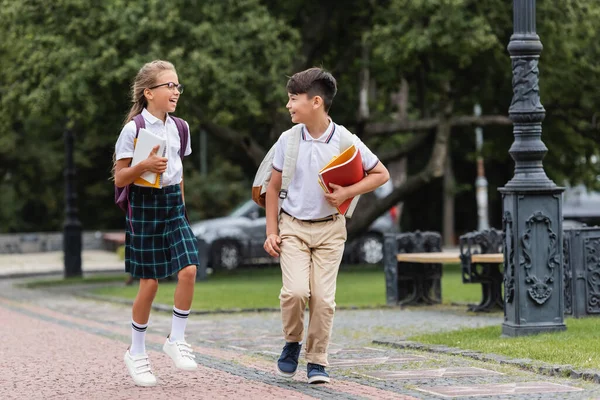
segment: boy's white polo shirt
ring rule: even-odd
[[[287,198],[283,200],[282,207],[286,212],[299,219],[306,220],[324,218],[338,212],[334,207],[330,206],[325,199],[324,192],[318,181],[318,172],[335,156],[339,155],[340,145],[340,130],[345,128],[336,124],[331,121],[328,127],[322,135],[316,139],[311,136],[305,126],[301,124],[302,131],[295,173],[289,186]],[[376,166],[379,160],[361,140],[357,138],[353,144],[360,150],[364,170],[369,171]],[[277,143],[273,161],[273,168],[281,172],[283,168],[285,151],[289,135],[281,135]]]
[[[144,108],[141,114],[144,118],[145,122],[145,128],[156,135],[167,138],[167,151],[165,156],[168,158],[167,169],[162,177],[162,187],[181,183],[183,175],[183,167],[181,158],[179,152],[181,146],[179,134],[177,127],[174,121],[167,115],[166,123],[157,118]],[[116,143],[115,147],[116,159],[132,158],[134,151],[134,140],[136,133],[136,126],[133,120],[124,126]],[[189,129],[188,124],[188,133],[187,148],[184,154],[186,156],[192,153]]]

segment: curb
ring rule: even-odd
[[[0,280],[31,278],[53,276],[53,275],[62,276],[64,275],[64,270],[54,270],[50,271],[46,271],[34,272],[29,273],[23,272],[4,274],[0,274]],[[120,268],[108,269],[100,269],[82,270],[82,275],[91,274],[103,274],[124,273],[123,268],[119,267]]]
[[[517,359],[495,354],[488,354],[477,351],[467,350],[441,345],[429,345],[410,341],[392,342],[373,340],[372,344],[384,345],[399,349],[406,349],[426,351],[427,352],[461,356],[471,358],[480,361],[497,363],[503,365],[512,365],[524,370],[544,375],[575,379],[581,379],[595,383],[600,383],[600,370],[586,370],[576,369],[569,365],[557,365],[551,364],[541,361],[537,361],[525,358]]]
[[[234,308],[210,310],[191,310],[190,314],[199,315],[222,314],[260,313],[267,312],[280,312],[280,307],[266,307],[264,308]],[[134,301],[115,297],[98,295],[77,291],[72,294],[78,297],[101,301],[116,303],[132,306]],[[393,306],[383,306],[360,307],[356,306],[344,306],[336,307],[337,310],[369,310],[388,309],[397,308]],[[152,303],[152,309],[156,311],[161,311],[171,313],[173,309],[172,306],[159,303]]]

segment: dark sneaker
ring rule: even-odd
[[[298,366],[298,361],[301,349],[301,345],[297,342],[288,342],[284,347],[280,357],[277,362],[277,370],[278,374],[284,377],[291,378],[296,374]]]
[[[330,379],[328,374],[325,370],[324,366],[317,364],[308,363],[307,367],[307,371],[308,383],[310,384],[325,383],[329,383]]]

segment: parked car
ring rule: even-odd
[[[264,251],[263,246],[266,236],[266,223],[265,210],[257,205],[251,199],[242,204],[227,216],[203,221],[191,224],[192,229],[198,240],[202,240],[207,244],[208,252],[207,266],[217,268],[234,269],[241,265],[250,264],[263,264],[272,263],[276,261]],[[383,260],[383,233],[397,231],[397,211],[395,207],[374,221],[366,232],[355,240],[346,244],[344,258],[346,262],[353,263],[378,264]],[[384,186],[376,191],[376,196],[381,197],[387,195],[391,189]]]

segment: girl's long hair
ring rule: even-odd
[[[144,94],[145,89],[156,85],[158,75],[164,71],[172,71],[176,72],[174,65],[168,61],[160,60],[154,60],[144,65],[138,72],[131,88],[131,99],[132,105],[130,110],[123,122],[123,126],[130,122],[136,115],[140,114],[147,105],[147,100]],[[112,179],[114,180],[114,176],[116,167],[116,154],[113,153]]]
[[[155,60],[144,65],[139,71],[136,76],[131,89],[131,98],[132,106],[122,125],[125,125],[133,119],[136,115],[140,114],[147,105],[147,101],[144,95],[144,90],[157,84],[157,78],[160,73],[164,71],[175,71],[175,68],[173,64],[167,61],[159,60]]]

